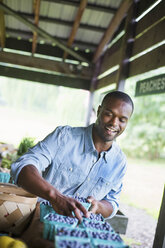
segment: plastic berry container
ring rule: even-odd
[[[44,221],[44,217],[50,213],[56,213],[52,206],[51,205],[48,201],[43,201],[41,202],[40,203],[40,221],[43,222]]]
[[[76,227],[78,223],[78,219],[76,218],[71,217],[57,214],[58,213],[51,213],[47,214],[44,218],[44,222],[46,222],[56,224],[62,223],[64,225],[69,226]]]
[[[92,243],[91,245],[90,239],[86,238],[88,239],[77,238],[69,237],[66,238],[66,237],[55,236],[55,247],[58,248],[67,248],[65,247],[70,248],[93,248]]]
[[[55,226],[55,224],[46,222],[44,222],[43,234],[43,238],[49,240],[54,241]]]
[[[10,174],[5,172],[0,172],[0,183],[9,183],[10,179]]]
[[[58,236],[72,237],[77,238],[89,238],[89,236],[86,229],[84,228],[75,227],[65,226],[61,224],[62,225],[56,225],[55,228],[55,235]]]
[[[78,223],[78,219],[62,215],[61,215],[54,213],[48,213],[43,219],[44,226],[43,233],[43,238],[46,239],[53,240],[55,229],[56,226],[59,225],[74,227],[76,227]]]
[[[129,246],[128,246],[123,243],[111,241],[101,240],[96,239],[92,240],[92,242],[93,248],[129,248]]]
[[[124,243],[121,237],[120,236],[120,235],[113,231],[109,232],[110,231],[101,231],[91,230],[92,229],[88,230],[89,238],[90,236],[91,240],[97,239],[100,240],[110,241],[119,243],[124,244]]]
[[[109,223],[100,221],[96,221],[85,218],[83,218],[83,219],[79,226],[82,227],[89,229],[91,229],[103,231],[111,231],[109,232],[113,231],[113,229]]]

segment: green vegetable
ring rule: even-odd
[[[24,137],[26,138],[23,138],[19,145],[17,153],[18,156],[21,156],[28,151],[28,149],[34,146],[34,138],[28,137]]]

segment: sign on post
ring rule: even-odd
[[[164,74],[157,76],[145,79],[146,80],[139,81],[136,83],[136,87],[135,96],[139,96],[155,94],[165,93],[165,74]]]

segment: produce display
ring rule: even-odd
[[[120,236],[114,230],[109,223],[106,222],[101,214],[91,214],[89,218],[83,217],[82,223],[78,223],[78,219],[58,214],[54,212],[47,213],[47,215],[43,219],[44,224],[44,228],[43,237],[49,240],[54,240],[55,248],[130,248],[126,246]],[[40,210],[44,206],[49,208],[53,209],[48,202],[44,202],[40,204]],[[88,203],[86,199],[82,197],[74,197],[82,203],[84,204]]]

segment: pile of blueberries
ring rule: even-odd
[[[78,222],[78,219],[67,216],[59,215],[55,213],[49,213],[45,218],[45,220],[50,221],[56,222],[63,223],[71,225],[75,224],[76,226]]]
[[[94,229],[107,231],[111,231],[113,230],[110,224],[106,222],[100,222],[96,221],[98,222],[92,220],[84,219],[83,220],[81,224],[84,228],[90,228]]]
[[[116,241],[121,243],[122,241],[121,237],[116,233],[114,232],[102,232],[101,230],[101,232],[90,230],[89,229],[89,233],[92,238],[97,239],[109,240]]]
[[[92,248],[91,244],[88,242],[80,242],[76,240],[71,240],[61,239],[63,240],[59,240],[58,243],[58,247],[63,248]]]
[[[61,236],[67,236],[81,238],[88,238],[88,236],[87,231],[82,228],[76,228],[60,227],[60,226],[56,228],[56,235]]]
[[[89,219],[97,221],[104,221],[104,219],[102,215],[101,214],[97,214],[91,213]]]

